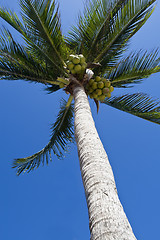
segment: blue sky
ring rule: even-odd
[[[15,239],[18,240],[49,240],[53,239],[62,240],[89,240],[88,215],[79,167],[76,145],[71,146],[70,154],[67,154],[64,160],[59,161],[56,157],[53,157],[53,162],[47,166],[41,167],[29,174],[25,174],[17,177],[14,170],[11,169],[12,159],[19,157],[24,157],[32,154],[43,148],[48,141],[50,136],[50,126],[55,120],[58,112],[60,99],[65,96],[61,90],[53,95],[47,95],[42,85],[35,84],[31,84],[21,81],[14,82],[4,81],[0,81],[0,167],[1,171],[0,178],[0,239],[5,240]],[[91,106],[98,131],[109,157],[114,172],[119,195],[121,201],[137,238],[146,240],[159,239],[160,193],[160,126],[109,107],[101,105],[99,115],[96,114],[96,109],[92,101]],[[160,33],[159,29],[160,15],[160,6],[159,1],[157,7],[152,16],[139,32],[133,38],[130,45],[130,50],[146,49],[150,50],[160,46]],[[83,6],[83,1],[61,0],[60,3],[63,31],[66,33],[70,25],[74,24],[76,19],[76,15]],[[145,92],[156,98],[160,98],[160,74],[156,74],[148,79],[144,80],[143,84],[138,85],[129,91],[132,92]],[[1,0],[0,5],[9,7],[17,12],[20,10],[16,0]],[[0,26],[5,23],[0,19]],[[115,90],[115,94],[120,92]]]

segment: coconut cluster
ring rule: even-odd
[[[112,85],[111,87],[111,82],[105,78],[102,77],[102,79],[100,76],[96,76],[95,79],[93,79],[91,78],[87,84],[86,87],[87,92],[91,99],[92,98],[93,98],[100,101],[103,101],[106,97],[109,98],[111,97],[111,91],[112,93],[114,89]]]
[[[82,54],[78,55],[73,55],[73,54],[69,56],[69,60],[66,62],[68,70],[69,70],[72,75],[77,75],[84,74],[85,70],[87,66],[87,64],[85,60],[85,58]]]

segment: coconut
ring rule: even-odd
[[[109,88],[111,84],[109,80],[106,80],[105,85],[105,87]]]
[[[104,93],[102,94],[106,94],[109,93],[109,88],[103,88],[102,92]]]
[[[95,81],[97,82],[101,81],[101,77],[100,76],[96,76]]]
[[[81,64],[81,72],[84,72],[86,68],[87,67],[83,64],[82,66]]]
[[[111,93],[107,93],[106,96],[108,98],[112,97],[111,96]]]
[[[99,83],[98,81],[98,88],[102,89],[104,86],[104,82],[100,81]]]
[[[75,56],[76,55],[71,54],[70,56],[69,54],[69,60],[72,61]]]
[[[98,96],[102,95],[102,90],[100,89],[96,89],[95,91]]]
[[[97,98],[101,101],[105,101],[103,100],[107,97],[105,95],[101,95]]]
[[[79,55],[80,61],[81,64],[85,63],[85,57],[81,54]]]
[[[81,66],[82,67],[82,71],[86,71],[85,70],[87,66],[87,63],[83,63]]]
[[[92,89],[97,89],[97,82],[93,82],[92,86],[91,84]]]
[[[105,83],[107,80],[106,78],[102,77],[101,80],[102,81]]]
[[[82,69],[80,64],[77,64],[74,68],[74,69],[76,72],[77,73],[81,72],[81,68]]]
[[[94,83],[94,79],[90,79],[88,83],[90,86]]]
[[[74,68],[74,64],[72,62],[68,62],[70,63],[67,63],[67,66],[69,70],[72,70]]]
[[[98,96],[95,91],[92,93],[92,97],[94,98],[97,98]]]
[[[80,58],[78,56],[74,56],[73,60],[71,61],[75,64],[79,64],[80,62]]]
[[[114,88],[113,86],[110,86],[109,91],[112,92],[113,92]]]
[[[72,75],[75,75],[76,73],[75,69],[72,69],[71,71]]]
[[[92,89],[89,85],[88,92],[91,93],[95,90],[93,89]]]

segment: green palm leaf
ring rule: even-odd
[[[147,51],[143,52],[141,51],[129,54],[130,55],[124,58],[120,61],[112,68],[106,73],[105,77],[109,79],[114,87],[129,87],[136,83],[138,83],[142,81],[146,78],[148,77],[152,74],[160,71],[160,58],[157,58],[158,53],[158,49],[149,53]]]
[[[125,4],[120,7],[116,13],[116,14],[112,15],[112,11],[110,14],[111,15],[109,27],[107,34],[106,32],[106,37],[103,33],[100,49],[100,53],[96,56],[95,61],[100,61],[102,65],[105,63],[109,63],[110,60],[112,60],[112,55],[114,54],[119,55],[123,49],[127,46],[128,42],[129,39],[141,28],[153,12],[153,4],[156,0],[130,0],[125,2]]]
[[[96,71],[105,72],[107,65],[113,65],[117,59],[122,53],[124,49],[128,46],[128,41],[143,25],[152,13],[153,9],[153,4],[156,0],[139,0],[113,1],[101,0],[97,1],[93,0],[90,1],[83,14],[79,16],[78,27],[73,27],[73,29],[70,33],[68,40],[70,47],[74,49],[75,48],[77,52],[81,52],[87,57],[87,61],[96,62],[100,62],[102,66]]]
[[[116,0],[111,2],[107,1],[102,1],[100,2],[101,6],[101,9],[97,8],[100,10],[99,18],[100,17],[99,21],[99,25],[95,33],[93,38],[94,38],[90,47],[90,49],[88,53],[88,56],[92,54],[93,55],[95,51],[95,48],[97,48],[97,46],[102,39],[104,39],[109,32],[107,31],[109,30],[108,28],[112,18],[112,21],[116,16],[119,10],[123,8],[127,2],[126,0]]]
[[[9,24],[16,30],[20,33],[26,32],[25,31],[25,29],[22,23],[14,11],[13,13],[12,11],[5,8],[1,8],[0,6],[0,17],[3,19]]]
[[[15,29],[22,34],[23,38],[26,42],[27,49],[34,55],[38,57],[37,58],[45,60],[48,66],[55,72],[59,75],[61,74],[65,75],[65,69],[62,67],[63,63],[63,56],[69,55],[65,53],[68,51],[68,50],[64,42],[60,27],[60,20],[58,10],[56,7],[55,1],[45,1],[29,0],[24,1],[20,1],[21,5],[23,20],[21,21],[17,16],[17,15],[10,10],[5,10],[7,9],[0,8],[0,17],[4,19],[8,23]]]
[[[70,97],[67,104],[65,100],[64,99],[61,105],[61,108],[56,121],[52,127],[52,136],[48,144],[40,151],[33,155],[29,157],[24,158],[16,159],[13,164],[13,168],[17,168],[17,175],[20,175],[21,173],[26,171],[29,172],[34,169],[39,167],[40,163],[44,164],[45,160],[48,165],[49,158],[51,162],[51,149],[55,155],[60,159],[63,155],[63,151],[67,150],[66,149],[66,146],[68,142],[73,142],[73,107],[71,103],[73,97]]]
[[[25,47],[20,45],[21,44],[16,43],[11,34],[9,31],[4,29],[4,31],[2,31],[2,35],[0,37],[0,79],[15,80],[24,80],[32,82],[39,82],[45,84],[53,84],[53,85],[57,91],[59,89],[58,82],[56,82],[56,78],[57,78],[56,74],[53,72],[49,71],[45,62],[41,60],[37,59],[30,54]],[[52,80],[55,79],[55,81]]]
[[[110,99],[105,99],[103,103],[118,109],[129,113],[139,117],[150,121],[155,123],[160,124],[160,101],[158,100],[154,100],[146,94],[142,93],[135,93],[133,94],[126,94],[122,96],[118,97],[113,97]]]
[[[78,27],[73,26],[70,32],[69,31],[69,36],[66,38],[67,42],[71,49],[75,49],[77,53],[83,52],[83,54],[86,53],[85,55],[86,57],[87,51],[89,48],[89,43],[91,43],[93,32],[95,29],[95,21],[97,24],[98,20],[98,5],[102,6],[101,5],[99,0],[98,1],[92,0],[94,1],[89,1],[88,5],[85,6],[84,13],[79,15],[78,18]]]
[[[58,9],[56,9],[55,2],[56,1],[48,0],[38,0],[40,1],[34,0],[20,0],[20,4],[22,12],[22,17],[26,27],[31,39],[44,49],[50,57],[50,58],[54,60],[58,65],[63,66],[63,60],[61,56],[62,52],[61,51],[61,44],[63,44],[63,39],[62,37],[60,21]]]

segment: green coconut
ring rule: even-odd
[[[111,85],[110,81],[108,80],[106,80],[105,85],[105,87],[109,88]]]
[[[93,90],[97,89],[97,82],[94,81],[92,85],[91,84],[92,89],[95,89]]]
[[[81,69],[81,65],[79,64],[77,64],[74,68],[74,71],[75,69],[76,73],[80,73],[82,68]]]
[[[102,77],[101,80],[102,81],[105,83],[107,80],[106,78]]]
[[[102,95],[102,90],[100,89],[96,89],[95,91],[98,96]]]
[[[100,82],[101,81],[101,77],[100,76],[96,76],[95,80],[96,82]]]
[[[103,100],[107,97],[105,95],[101,95],[98,97],[100,101],[105,101]]]
[[[89,93],[92,93],[94,90],[90,87],[88,90]]]
[[[85,58],[81,53],[79,56],[80,60],[80,63],[83,64],[85,63]]]
[[[92,95],[94,99],[95,97],[95,100],[98,96],[95,91],[94,93],[93,91]]]
[[[111,96],[111,93],[107,93],[106,96],[108,98],[112,97]]]
[[[84,72],[86,68],[83,64],[81,67],[81,72]]]
[[[80,62],[80,58],[78,56],[74,56],[73,60],[71,61],[75,64],[79,64]]]
[[[81,65],[82,71],[86,71],[85,70],[87,66],[87,65],[88,64],[84,63]]]
[[[72,75],[75,75],[76,73],[75,69],[72,69],[71,71]]]
[[[109,91],[112,92],[113,92],[114,88],[113,86],[110,86]]]
[[[104,82],[100,81],[99,83],[98,81],[98,88],[102,89],[103,87],[104,89]]]
[[[75,56],[76,55],[71,54],[70,56],[69,54],[69,61],[72,61]]]
[[[105,94],[109,93],[109,88],[103,88],[102,90],[103,94]]]
[[[67,65],[68,69],[71,70],[74,68],[74,64],[71,62],[70,61]]]
[[[94,79],[90,79],[88,83],[90,86],[94,83]]]

